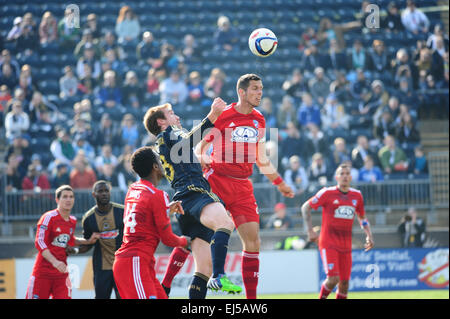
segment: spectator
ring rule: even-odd
[[[349,161],[351,162],[351,157],[346,147],[346,143],[344,139],[340,137],[336,137],[334,141],[334,149],[331,156],[332,160],[333,167],[331,168],[334,170],[342,163]]]
[[[126,74],[124,83],[122,88],[124,105],[125,105],[129,112],[132,112],[136,118],[140,118],[143,114],[142,107],[144,100],[144,89],[141,85],[136,74],[136,72],[132,71],[128,71]]]
[[[189,75],[188,94],[188,98],[187,102],[189,105],[200,106],[205,106],[210,105],[211,100],[205,98],[204,87],[201,82],[201,76],[199,72],[197,71],[192,71]]]
[[[52,142],[50,146],[50,150],[55,160],[59,163],[65,164],[71,167],[71,163],[75,156],[75,153],[69,133],[65,129],[61,129],[57,131],[57,138]]]
[[[0,121],[1,125],[3,125],[5,112],[7,109],[12,99],[9,88],[5,85],[0,85]]]
[[[355,39],[353,43],[353,46],[350,52],[349,60],[350,59],[349,65],[349,69],[358,69],[367,70],[367,58],[365,50],[362,43],[360,39]]]
[[[214,34],[215,49],[220,51],[224,50],[227,51],[231,51],[238,48],[238,44],[239,40],[238,34],[235,29],[231,27],[231,24],[229,18],[225,16],[220,16],[217,21],[217,25],[218,27]]]
[[[118,120],[121,118],[124,111],[122,107],[122,93],[120,87],[116,83],[116,73],[111,70],[105,71],[103,84],[99,90],[97,96],[98,101],[97,102],[101,107],[103,109],[97,111],[100,115],[102,112],[106,112],[111,115],[113,119]]]
[[[202,54],[201,50],[197,44],[195,37],[191,34],[186,34],[184,38],[183,39],[183,46],[181,50],[181,53],[185,63],[188,65],[194,62],[200,62],[202,59]]]
[[[283,96],[281,104],[278,108],[277,117],[277,127],[282,128],[287,128],[288,122],[292,122],[295,127],[297,123],[296,113],[297,113],[294,105],[294,101],[292,97],[288,95],[284,95],[286,96]]]
[[[332,172],[330,168],[328,166],[326,162],[326,161],[321,153],[315,153],[312,157],[312,161],[307,171],[308,173],[308,178],[310,182],[315,182],[320,184],[318,185],[324,186],[326,185],[327,181],[331,180],[331,176]]]
[[[428,174],[428,165],[426,157],[424,153],[423,146],[419,145],[414,148],[414,156],[411,163],[410,168],[411,171],[417,179],[425,176]]]
[[[18,165],[14,166],[18,173],[20,177],[20,182],[27,173],[29,163],[30,164],[31,155],[31,150],[29,145],[29,141],[23,136],[16,136],[13,140],[11,144],[7,147],[6,158],[10,159],[11,155],[14,155],[14,159]]]
[[[320,20],[317,35],[317,40],[319,41],[319,45],[329,46],[329,41],[335,38],[339,46],[339,49],[343,50],[346,46],[345,44],[344,33],[345,33],[353,29],[360,28],[362,23],[359,21],[353,21],[340,24],[335,24],[327,17],[325,17]]]
[[[426,80],[426,91],[421,96],[421,102],[422,114],[430,118],[439,118],[444,114],[448,114],[448,107],[446,104],[444,108],[444,105],[442,95],[438,93],[432,91],[439,89],[435,80],[432,75],[427,75]],[[423,115],[422,118],[426,118]]]
[[[308,82],[304,80],[303,75],[299,69],[294,69],[294,70],[290,79],[288,79],[283,83],[282,88],[288,96],[292,97],[296,103],[300,103],[302,95],[306,92],[309,92]]]
[[[404,30],[404,27],[402,22],[400,13],[395,1],[391,1],[388,5],[387,15],[382,19],[381,23],[381,27],[388,32],[394,32],[396,33]]]
[[[275,205],[274,209],[274,213],[265,224],[265,228],[268,229],[286,230],[292,228],[293,226],[293,222],[289,215],[287,213],[285,204],[280,202]]]
[[[391,61],[391,64],[393,69],[393,73],[397,78],[402,75],[403,70],[407,68],[409,68],[409,70],[411,77],[413,81],[413,86],[410,86],[416,88],[417,84],[418,73],[417,68],[414,63],[411,62],[410,59],[409,55],[406,49],[402,48],[397,51],[395,59]],[[408,74],[405,75],[408,76]]]
[[[98,85],[98,80],[94,78],[93,78],[91,65],[87,63],[83,63],[83,76],[79,78],[78,89],[78,94],[79,94],[86,98],[93,98],[95,89]]]
[[[115,154],[120,143],[117,138],[117,129],[111,117],[108,113],[103,113],[99,125],[95,127],[94,135],[93,140],[93,144],[95,147],[99,147],[103,145],[108,144],[112,146]]]
[[[27,176],[25,176],[22,182],[22,190],[33,190],[36,192],[41,192],[42,190],[46,190],[51,189],[51,186],[47,176],[43,171],[38,169],[38,167],[34,164],[29,164],[28,169]]]
[[[359,103],[368,100],[370,92],[370,85],[365,75],[364,71],[360,68],[356,70],[356,80],[351,84],[350,89],[351,96]]]
[[[25,64],[23,65],[22,66],[20,72],[20,76],[23,76],[28,86],[32,87],[34,91],[35,90],[38,89],[38,86],[36,82],[37,82],[35,77],[33,77],[32,70],[30,66],[31,65]]]
[[[308,147],[307,147],[309,155],[310,156],[315,153],[319,153],[323,154],[327,156],[329,149],[327,138],[317,125],[311,123],[308,127],[308,132],[306,137],[308,142]]]
[[[372,151],[369,147],[369,142],[367,137],[363,135],[359,135],[357,138],[357,143],[355,147],[352,151],[351,154],[352,164],[354,168],[361,169],[364,165],[365,161],[368,156],[370,156],[374,162],[375,165],[378,165],[378,158],[377,154]]]
[[[166,74],[171,74],[172,71],[174,71],[178,70],[179,62],[178,56],[176,53],[175,47],[172,44],[168,43],[163,43],[161,46],[161,51],[159,59],[153,64],[153,67],[157,69],[158,70],[164,70]]]
[[[146,96],[150,97],[158,97],[158,103],[159,101],[159,88],[160,82],[156,69],[152,68],[150,68],[147,73],[146,92]]]
[[[5,49],[3,50],[2,51],[2,55],[0,61],[0,76],[3,71],[2,70],[3,65],[6,64],[10,65],[12,74],[18,79],[21,71],[20,66],[18,62],[15,58],[11,56],[11,52],[9,50]]]
[[[111,50],[111,49],[115,51],[116,55],[120,60],[124,59],[126,55],[124,49],[118,44],[116,40],[116,36],[113,31],[107,30],[104,35],[100,42],[101,55],[104,55],[106,51]]]
[[[420,139],[420,133],[416,126],[416,125],[410,113],[408,112],[401,115],[399,124],[396,128],[395,132],[395,136],[401,148],[405,151],[407,155],[412,154],[415,147],[419,145]]]
[[[391,135],[395,135],[396,129],[395,123],[390,112],[387,108],[384,108],[384,109],[380,118],[378,122],[374,125],[373,132],[374,136],[378,141],[381,144],[386,137],[386,136]]]
[[[305,76],[308,76],[313,73],[313,72],[317,67],[321,67],[322,65],[322,57],[319,52],[317,46],[316,42],[311,42],[311,43],[304,51],[300,61],[300,68],[305,72]]]
[[[346,114],[344,105],[338,102],[337,98],[334,94],[330,94],[327,99],[325,104],[322,110],[322,115],[321,119],[323,124],[323,129],[329,137],[346,136],[348,135],[347,131],[349,126],[349,116]]]
[[[391,79],[391,59],[386,49],[383,41],[379,40],[373,40],[372,48],[368,50],[367,57],[367,69],[372,72],[372,75],[376,78],[380,79],[384,82],[390,83]]]
[[[217,97],[221,96],[226,77],[224,72],[219,68],[214,68],[213,70],[212,68],[210,75],[207,80],[205,84],[204,90],[206,95],[212,100]]]
[[[112,187],[117,187],[119,186],[118,181],[118,175],[114,170],[114,165],[106,163],[102,167],[101,172],[99,175],[99,180],[103,180],[108,182],[110,183]]]
[[[90,46],[93,50],[95,59],[99,59],[104,52],[103,52],[97,39],[94,39],[92,32],[90,29],[85,29],[83,32],[81,40],[76,45],[74,49],[74,54],[78,59],[83,56],[84,56],[84,51],[86,48],[86,46]]]
[[[41,22],[39,26],[39,33],[40,41],[41,45],[46,45],[48,44],[56,41],[58,36],[57,27],[57,23],[53,15],[50,11],[47,11],[43,14]]]
[[[73,147],[76,154],[77,154],[81,151],[83,151],[85,158],[89,164],[90,165],[94,165],[95,161],[96,153],[95,155],[95,150],[92,145],[91,145],[87,139],[86,134],[79,134],[74,136],[74,138]]]
[[[64,17],[60,20],[57,27],[58,33],[58,37],[62,48],[73,49],[79,40],[80,32],[80,28],[75,25],[75,21],[73,21],[74,17],[74,13],[71,8],[66,8],[64,13]]]
[[[309,155],[311,154],[307,154],[308,142],[301,134],[293,122],[287,122],[286,126],[286,130],[287,136],[281,140],[281,151],[282,161],[286,161],[290,158],[295,155],[300,156],[303,161],[306,162]]]
[[[104,144],[101,148],[101,154],[95,158],[95,168],[99,173],[103,173],[102,171],[102,167],[106,164],[110,164],[115,168],[118,164],[118,160],[116,156],[112,153],[112,146],[109,144]]]
[[[7,35],[6,40],[12,43],[16,44],[17,40],[20,36],[22,32],[22,17],[18,16],[13,20],[13,26],[11,30],[9,31]]]
[[[129,145],[135,148],[138,147],[139,133],[138,128],[135,122],[135,120],[132,114],[128,113],[123,116],[123,117],[119,131],[120,136],[121,140],[121,145]]]
[[[120,10],[116,23],[115,29],[118,39],[119,43],[123,43],[132,42],[137,40],[140,33],[140,24],[138,19],[136,15],[133,11],[129,6],[123,6]]]
[[[309,26],[306,29],[302,34],[299,41],[298,48],[301,52],[312,43],[317,43],[317,38],[316,31],[314,27]]]
[[[444,32],[441,24],[436,24],[434,27],[433,34],[430,35],[427,40],[426,45],[430,49],[438,51],[438,52],[442,57],[444,52],[448,52],[449,43],[449,39],[448,38],[445,34]]]
[[[382,168],[385,174],[400,174],[406,172],[408,168],[408,163],[407,158],[404,152],[401,148],[397,147],[395,139],[393,135],[387,135],[384,140],[384,146],[379,150],[378,155]]]
[[[276,128],[277,126],[277,122],[276,113],[273,109],[273,105],[272,100],[268,97],[263,97],[261,101],[260,108],[260,112],[264,115],[266,126],[266,128]]]
[[[30,101],[32,97],[33,93],[35,89],[29,81],[26,75],[27,74],[21,73],[19,77],[19,82],[15,89],[16,90],[20,88],[25,96],[26,101]]]
[[[418,35],[427,35],[430,23],[426,15],[421,11],[417,9],[414,0],[407,0],[407,7],[403,11],[401,15],[401,20],[406,30],[417,36]]]
[[[337,40],[335,39],[331,39],[330,41],[330,45],[327,56],[325,58],[325,62],[323,67],[326,69],[330,69],[335,71],[342,70],[346,70],[347,68],[347,58],[345,54],[339,46]]]
[[[55,166],[54,172],[51,179],[51,188],[56,189],[60,186],[65,185],[69,185],[70,183],[70,177],[68,169],[68,165],[61,163]]]
[[[64,76],[60,78],[59,82],[60,90],[60,94],[59,94],[61,99],[65,100],[76,97],[78,88],[78,80],[75,76],[73,70],[71,66],[66,66],[64,69]]]
[[[6,186],[5,188],[6,192],[14,192],[20,190],[21,190],[22,184],[22,177],[18,169],[18,162],[16,159],[17,156],[14,154],[10,154],[12,155],[8,156],[8,160],[6,168]]]
[[[398,233],[400,234],[402,243],[402,247],[406,248],[409,247],[422,247],[426,239],[426,225],[425,221],[421,218],[417,216],[417,212],[414,207],[410,207],[407,214],[403,217],[398,227]]]
[[[102,36],[101,28],[98,26],[98,22],[97,17],[95,13],[91,13],[89,14],[88,14],[86,22],[85,30],[89,30],[94,40],[99,41]]]
[[[72,126],[70,129],[70,133],[73,139],[74,139],[74,143],[76,143],[76,139],[80,137],[82,137],[86,140],[90,141],[92,138],[93,133],[92,132],[91,123],[82,118],[81,114],[76,114],[73,119],[74,121]]]
[[[314,103],[311,94],[305,92],[302,97],[302,103],[298,109],[297,118],[298,122],[303,129],[307,127],[312,123],[320,127],[321,125],[321,118],[320,109],[318,105]]]
[[[99,61],[95,57],[95,51],[93,45],[89,43],[86,43],[85,47],[84,45],[83,56],[79,59],[78,59],[76,68],[78,77],[80,79],[85,77],[85,70],[84,65],[87,64],[90,66],[91,74],[94,79],[98,79],[101,73],[101,66]]]
[[[97,179],[96,175],[92,168],[89,165],[82,151],[76,155],[73,161],[73,168],[70,174],[70,186],[75,189],[89,189],[91,190],[93,186]]]
[[[379,80],[374,80],[371,85],[371,92],[366,96],[367,100],[362,103],[360,103],[359,108],[359,113],[360,117],[363,121],[365,123],[373,122],[376,112],[380,108],[385,107],[388,103],[389,97],[389,93],[385,88],[383,83]]]
[[[308,81],[309,91],[316,102],[321,106],[325,103],[325,100],[329,93],[330,81],[324,74],[324,70],[321,66],[314,69],[314,77]]]
[[[23,17],[22,26],[22,31],[20,35],[17,39],[16,46],[16,51],[25,56],[31,56],[39,50],[39,36],[38,29],[34,20],[32,13],[28,12]]]
[[[371,155],[367,155],[364,160],[364,166],[360,168],[359,173],[359,182],[374,183],[384,180],[384,178],[383,173],[379,167],[374,165],[374,160]]]
[[[119,165],[117,166],[119,187],[121,191],[126,193],[130,184],[134,183],[137,179],[137,177],[135,173],[132,168],[130,159],[131,155],[132,154],[127,154],[119,161]]]
[[[145,62],[148,67],[151,67],[155,61],[159,58],[160,54],[160,48],[158,44],[154,39],[153,33],[149,31],[145,31],[142,36],[142,41],[137,45],[136,50],[136,56],[139,62]]]
[[[1,71],[0,76],[0,85],[4,85],[10,90],[12,90],[17,86],[18,82],[18,77],[14,74],[13,69],[13,67],[8,63],[2,63],[0,71]]]
[[[180,73],[177,71],[172,71],[169,78],[162,81],[160,85],[160,104],[165,103],[169,103],[176,107],[183,107],[187,100],[188,96],[188,90],[187,86],[184,81],[180,79]]]
[[[6,114],[5,119],[5,123],[6,137],[11,143],[14,138],[23,134],[27,134],[27,132],[30,126],[30,122],[28,114],[23,111],[22,103],[17,100],[13,100],[11,111]]]
[[[287,185],[290,186],[296,196],[303,194],[307,189],[309,181],[308,180],[308,176],[305,169],[302,166],[301,161],[299,156],[294,155],[289,158],[289,168],[285,171],[284,175],[284,179]]]
[[[102,63],[108,63],[110,67],[111,70],[115,71],[116,74],[119,79],[122,79],[124,75],[127,71],[129,69],[126,63],[125,62],[118,59],[114,50],[110,49],[104,53],[104,57],[102,59]]]

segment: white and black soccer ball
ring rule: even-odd
[[[269,29],[265,28],[260,28],[253,31],[250,36],[248,41],[251,52],[256,55],[260,57],[267,57],[271,55],[275,52],[277,48],[278,42],[276,35]]]

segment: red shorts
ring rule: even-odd
[[[224,203],[226,208],[230,213],[236,228],[245,223],[250,222],[255,222],[259,223],[260,218],[256,201],[254,195],[252,182],[248,179],[240,179],[216,174],[211,168],[210,170],[205,173],[205,177],[211,186],[212,192],[219,196]]]
[[[342,280],[350,280],[352,264],[352,255],[351,251],[347,252],[341,252],[335,249],[329,248],[325,248],[319,247],[319,250],[324,270],[328,277],[338,276]]]
[[[139,256],[132,256],[134,257],[117,258],[116,256],[113,266],[113,273],[115,282],[119,292],[120,297],[123,299],[167,299],[167,295],[156,277],[154,267],[154,262],[151,262]]]
[[[71,299],[72,292],[72,288],[70,280],[68,275],[64,277],[55,278],[45,277],[37,277],[34,275],[32,275],[29,281],[26,294],[26,299],[49,299],[50,295],[54,299]]]

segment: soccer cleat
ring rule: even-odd
[[[240,293],[242,292],[242,288],[241,287],[234,284],[227,278],[225,274],[221,274],[217,276],[219,277],[211,277],[208,282],[206,287],[214,291],[218,291],[220,290],[226,292],[230,294]]]

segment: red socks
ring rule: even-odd
[[[171,256],[170,254],[168,265],[162,282],[163,286],[170,288],[173,279],[183,266],[185,261],[187,258],[189,254],[189,252],[179,247],[177,247],[172,250]]]
[[[347,295],[345,294],[341,294],[338,290],[336,294],[336,299],[347,299]]]
[[[259,252],[250,252],[242,251],[242,277],[245,288],[246,294],[246,299],[257,299],[257,291],[256,293],[257,288],[259,272]]]
[[[319,295],[319,299],[326,299],[330,293],[331,293],[332,289],[331,290],[326,287],[325,283],[326,282],[322,283]]]

